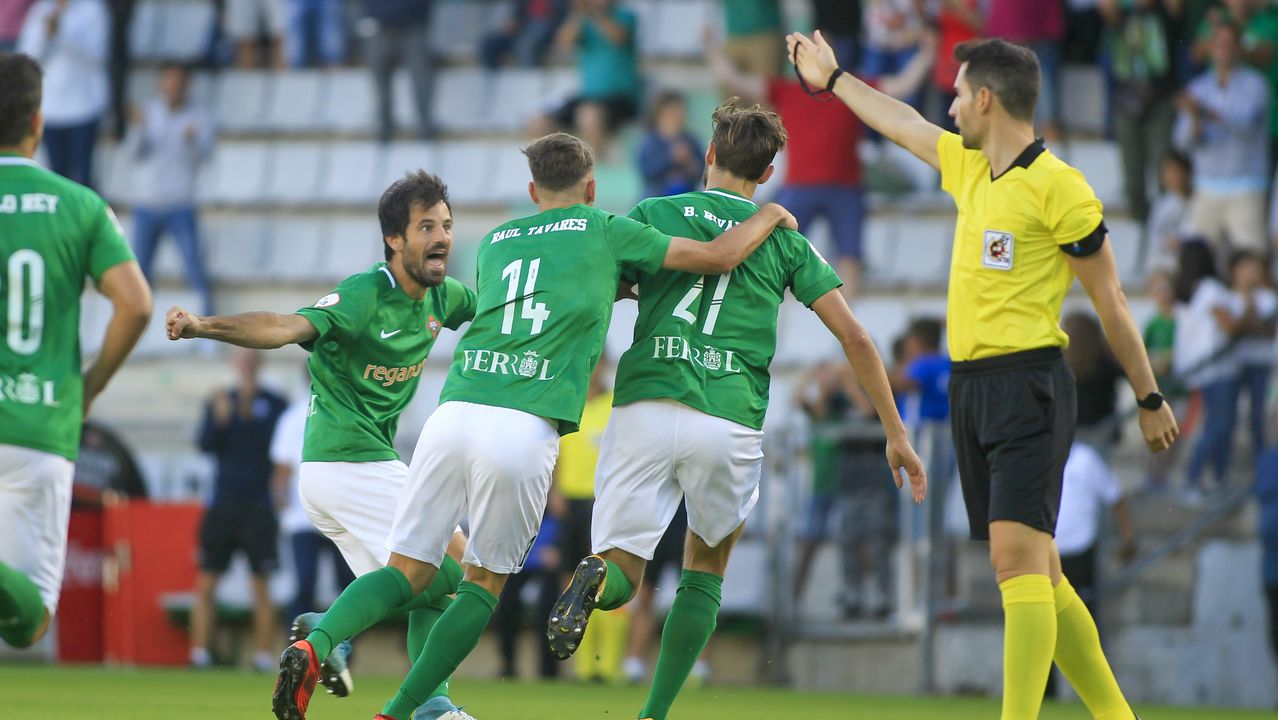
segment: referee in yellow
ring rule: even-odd
[[[954,51],[960,67],[951,109],[959,134],[942,131],[908,105],[879,92],[839,68],[834,53],[818,32],[812,39],[796,32],[787,38],[790,57],[807,85],[832,92],[869,126],[940,171],[943,189],[953,197],[958,208],[947,302],[949,349],[953,362],[950,394],[952,425],[965,501],[974,540],[988,540],[1005,612],[1003,720],[1036,720],[1053,659],[1098,720],[1132,720],[1134,715],[1121,692],[1101,648],[1094,621],[1061,571],[1060,558],[1053,539],[1065,463],[1074,433],[1076,405],[1074,380],[1060,353],[1069,340],[1058,324],[1063,298],[1077,276],[1089,296],[1136,395],[1143,437],[1154,453],[1169,448],[1179,430],[1159,390],[1118,280],[1100,203],[1081,173],[1054,156],[1034,135],[1033,114],[1041,82],[1037,59],[1028,49],[996,39],[963,44]]]

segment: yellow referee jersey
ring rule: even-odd
[[[946,132],[937,140],[943,189],[953,197],[958,209],[948,290],[947,329],[950,357],[959,362],[1050,346],[1065,347],[1069,340],[1058,324],[1062,303],[1074,277],[1061,246],[1070,246],[1093,235],[1102,224],[1102,205],[1082,174],[1034,142],[1001,177],[992,178],[989,162],[981,151],[964,149],[960,135]]]
[[[590,499],[594,497],[594,480],[602,436],[609,419],[614,395],[607,391],[588,399],[585,405],[579,427],[579,432],[564,436],[560,439],[560,450],[555,473],[555,482],[560,492],[568,499]]]

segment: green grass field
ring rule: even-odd
[[[0,666],[0,720],[146,720],[162,718],[180,720],[273,720],[268,706],[273,677],[229,671],[194,672],[183,670],[107,670],[91,668]],[[804,693],[777,690],[733,687],[711,687],[686,691],[675,708],[672,720],[744,720],[775,718],[801,718],[805,720],[847,720],[854,717],[878,720],[995,720],[999,713],[996,699],[921,698]],[[454,697],[480,720],[629,720],[635,717],[645,695],[641,688],[546,684],[461,681],[454,684]],[[393,691],[399,679],[388,677],[359,677],[356,694],[343,700],[324,695],[316,699],[307,718],[315,720],[370,720]],[[1243,720],[1276,717],[1272,712],[1139,707],[1144,720]],[[1085,720],[1090,717],[1083,706],[1048,704],[1041,720]]]

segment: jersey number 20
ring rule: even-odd
[[[44,298],[45,270],[43,258],[37,251],[30,249],[20,249],[10,256],[7,263],[7,344],[14,353],[21,355],[30,355],[35,353],[41,345],[44,319]],[[5,277],[0,276],[0,285],[4,285]]]
[[[692,306],[703,293],[705,284],[709,278],[714,277],[716,283],[705,318],[703,329],[704,335],[712,335],[731,279],[731,273],[715,276],[701,276],[674,309],[673,315],[695,326],[697,319],[696,315],[691,311]]]
[[[535,258],[528,261],[528,269],[523,291],[523,300],[520,316],[523,319],[532,321],[531,335],[539,335],[550,313],[544,303],[533,303],[541,258]],[[501,277],[508,281],[501,333],[508,335],[512,334],[513,330],[515,307],[520,279],[523,272],[524,261],[520,259],[512,262],[503,269]]]

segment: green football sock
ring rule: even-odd
[[[446,596],[438,599],[429,606],[413,610],[408,617],[408,655],[411,662],[415,663],[423,651],[431,630],[439,619],[454,601],[452,597]],[[436,697],[449,697],[449,678],[442,682],[428,699]]]
[[[419,608],[430,607],[441,598],[455,594],[463,575],[463,571],[459,563],[450,556],[446,556],[430,585],[423,591],[399,609],[408,612]]]
[[[394,568],[385,567],[355,579],[333,603],[318,626],[305,639],[314,647],[318,661],[323,662],[331,651],[334,645],[352,637],[383,619],[393,610],[412,599],[412,587],[402,572]]]
[[[640,717],[665,720],[678,694],[716,627],[717,615],[721,604],[723,577],[710,573],[684,569],[678,590],[662,631],[659,657],[648,697]]]
[[[44,619],[46,610],[38,588],[25,574],[0,562],[0,637],[9,645],[20,648],[29,646]]]
[[[626,604],[633,596],[634,590],[632,585],[619,566],[613,562],[605,559],[607,570],[605,581],[599,592],[596,603],[596,609],[608,611],[618,608]]]
[[[456,599],[436,623],[430,633],[424,648],[394,697],[387,703],[382,712],[393,717],[403,719],[433,696],[432,689],[436,689],[446,680],[477,645],[499,599],[475,583],[461,582]]]

